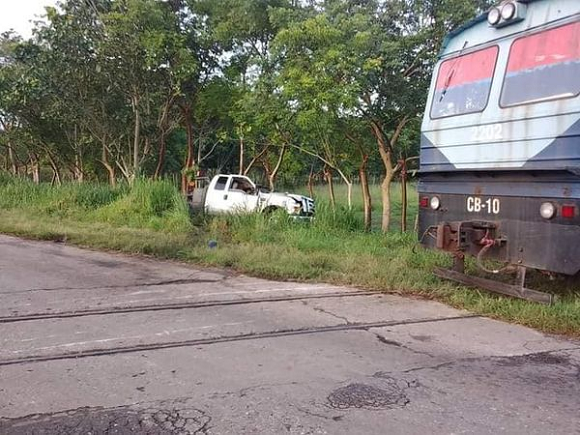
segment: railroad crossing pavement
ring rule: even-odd
[[[531,434],[580,433],[580,343],[544,335],[532,330],[472,315],[438,303],[321,284],[303,284],[266,281],[219,270],[201,269],[175,263],[88,251],[49,242],[33,242],[0,235],[0,434],[119,434],[140,433],[163,434],[361,434],[490,433]]]

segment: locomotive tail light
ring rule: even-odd
[[[556,208],[553,203],[549,202],[545,202],[541,204],[540,211],[540,215],[545,219],[551,219],[555,216],[556,212]]]
[[[507,3],[502,7],[501,12],[501,17],[502,19],[507,21],[512,19],[515,17],[517,9],[515,4],[513,3]]]
[[[421,197],[419,201],[419,206],[422,208],[428,208],[429,206],[429,198],[427,197]]]
[[[573,205],[563,205],[561,209],[561,214],[563,218],[572,219],[575,217],[576,213],[576,207]]]
[[[495,7],[489,11],[488,16],[488,21],[491,26],[496,26],[500,21],[502,17],[502,13],[499,8]]]
[[[429,204],[431,209],[433,210],[437,210],[440,208],[441,204],[439,197],[435,196],[433,197],[432,197]]]

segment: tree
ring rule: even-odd
[[[316,14],[292,24],[278,34],[276,42],[278,52],[288,60],[284,65],[283,86],[300,107],[318,106],[318,113],[330,112],[346,126],[359,127],[364,124],[374,141],[383,166],[384,176],[381,186],[382,196],[382,230],[387,231],[390,225],[391,211],[390,192],[392,183],[400,167],[398,163],[402,154],[399,140],[409,122],[421,115],[434,57],[433,48],[439,46],[441,29],[451,25],[446,14],[450,7],[449,3],[462,6],[464,12],[470,2],[449,1],[411,2],[405,0],[381,1],[328,0],[317,4]],[[347,129],[344,133],[356,150],[364,140],[356,139],[357,135]],[[362,152],[361,163],[368,159],[368,153]],[[432,12],[419,12],[428,6]]]
[[[18,119],[15,113],[14,106],[16,102],[17,96],[15,89],[19,74],[19,67],[16,63],[14,58],[16,49],[21,42],[20,38],[11,32],[0,34],[0,145],[6,150],[5,167],[14,175],[19,175],[19,160],[14,137],[18,126]]]
[[[101,42],[98,48],[100,58],[111,89],[125,97],[131,108],[133,120],[131,153],[126,157],[119,148],[117,164],[127,180],[131,182],[140,174],[142,165],[151,150],[151,138],[143,132],[154,123],[153,119],[157,118],[153,113],[155,91],[159,81],[160,60],[158,49],[166,23],[161,4],[153,0],[125,0],[113,2],[111,10],[102,15],[106,36]]]
[[[95,101],[103,98],[95,91],[102,90],[98,71],[97,46],[103,37],[98,12],[92,8],[86,7],[86,2],[79,0],[70,0],[61,5],[61,9],[47,8],[47,22],[35,29],[35,42],[39,48],[35,57],[32,61],[38,82],[43,88],[46,105],[42,110],[54,116],[54,123],[60,127],[58,133],[62,138],[56,137],[51,141],[56,148],[54,155],[50,160],[64,164],[69,170],[75,180],[82,181],[87,174],[86,160],[93,160],[96,155],[96,143],[89,129],[91,125],[89,107],[94,107]],[[104,2],[96,2],[101,7],[106,7]],[[54,166],[55,176],[61,178]]]
[[[201,0],[200,7],[206,14],[212,39],[219,45],[221,50],[228,53],[229,63],[223,70],[225,77],[231,81],[236,90],[237,101],[232,105],[231,116],[235,123],[234,132],[238,139],[239,158],[238,171],[246,173],[257,164],[261,165],[272,190],[288,151],[287,139],[290,134],[291,116],[280,97],[275,80],[279,66],[271,51],[271,44],[285,21],[285,13],[299,9],[295,2],[287,0],[226,0],[218,2],[206,0]],[[251,152],[246,166],[245,161],[247,152]]]
[[[403,162],[414,158],[418,152],[419,122],[434,63],[445,33],[489,5],[489,0],[311,0],[307,1],[287,0],[64,0],[56,7],[47,9],[45,21],[37,25],[32,40],[23,41],[15,35],[3,35],[0,41],[0,157],[5,168],[15,174],[27,172],[38,182],[41,168],[52,168],[54,182],[66,179],[106,179],[115,184],[119,174],[130,182],[139,176],[181,175],[182,189],[186,191],[197,168],[261,173],[273,189],[280,178],[325,172],[331,190],[333,176],[339,175],[348,187],[348,202],[352,203],[354,181],[359,175],[365,207],[365,227],[371,228],[371,204],[367,173],[382,170],[382,227],[386,232],[390,223],[390,190]]]

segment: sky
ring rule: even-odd
[[[22,36],[26,38],[31,37],[32,24],[29,20],[34,20],[44,13],[44,6],[52,6],[56,4],[56,0],[0,0],[0,33],[13,29]]]

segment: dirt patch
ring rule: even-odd
[[[206,414],[199,410],[187,407],[177,408],[162,408],[134,409],[126,407],[109,409],[95,408],[85,408],[54,414],[35,415],[17,419],[8,419],[0,420],[0,433],[9,433],[13,435],[79,435],[83,434],[104,435],[128,435],[132,434],[169,435],[178,434],[182,435],[199,434],[205,433],[211,419]]]
[[[402,407],[408,404],[409,400],[406,395],[404,389],[399,386],[396,382],[393,382],[381,387],[360,383],[352,383],[346,386],[333,391],[327,398],[329,406],[336,409],[347,409],[351,408],[368,409],[389,409],[398,407]]]
[[[510,357],[500,359],[500,364],[507,366],[515,366],[525,364],[556,365],[567,365],[571,364],[569,356],[555,354],[548,352],[544,353],[540,353]]]

